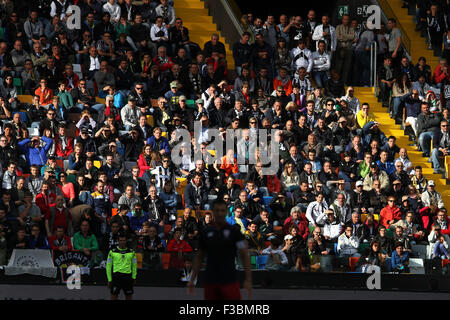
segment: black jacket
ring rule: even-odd
[[[197,193],[192,183],[188,183],[184,191],[184,195],[185,207],[190,207],[188,208],[194,209],[198,205],[202,207],[204,204],[208,203],[208,194],[206,186],[202,185]]]

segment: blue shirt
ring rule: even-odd
[[[138,231],[143,228],[142,227],[143,222],[147,221],[149,220],[149,216],[147,212],[141,211],[141,213],[139,217],[134,214],[134,211],[131,212],[128,212],[127,215],[129,217],[130,221],[130,225],[133,231]]]
[[[379,161],[378,159],[377,164],[379,168],[379,169],[385,171],[388,175],[389,176],[393,173],[395,172],[395,164],[394,166],[393,162],[387,162],[383,164],[382,164],[380,160]]]

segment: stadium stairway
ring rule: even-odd
[[[423,38],[421,32],[415,30],[416,27],[415,18],[407,8],[402,8],[403,2],[402,0],[378,0],[378,2],[388,18],[394,17],[397,22],[397,27],[402,31],[402,39],[406,48],[411,56],[414,66],[418,61],[419,57],[425,57],[428,65],[429,65],[433,71],[439,62],[439,58],[435,56],[433,50],[429,49],[425,38]]]
[[[429,180],[434,180],[436,185],[436,190],[441,193],[446,208],[450,208],[450,185],[447,185],[447,180],[443,178],[441,174],[433,174],[432,164],[428,162],[427,158],[422,157],[422,152],[417,150],[415,146],[409,146],[410,142],[408,137],[401,128],[401,126],[395,124],[395,120],[390,118],[386,108],[383,108],[382,105],[374,95],[372,87],[355,87],[355,96],[359,99],[361,103],[366,102],[370,104],[370,112],[374,114],[376,121],[380,123],[380,128],[388,138],[391,135],[397,138],[396,144],[400,147],[406,148],[410,160],[414,166],[419,165],[423,168],[423,175]]]
[[[216,24],[213,22],[213,18],[208,14],[208,10],[205,6],[203,1],[199,0],[174,0],[174,5],[176,16],[182,18],[184,26],[189,29],[190,40],[200,45],[202,50],[205,43],[210,40],[213,33],[216,33],[220,35],[220,41],[225,44],[227,66],[228,70],[234,70],[234,61],[232,52],[230,48],[230,44],[224,36],[218,29]]]

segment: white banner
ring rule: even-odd
[[[50,250],[42,249],[14,249],[9,262],[5,269],[5,275],[11,275],[26,274],[38,275],[47,277],[52,278],[56,278],[57,274],[57,268],[54,266],[50,252]]]

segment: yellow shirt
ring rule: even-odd
[[[373,114],[371,113],[367,116],[364,115],[362,110],[361,110],[357,113],[356,117],[358,125],[361,129],[368,123],[372,121],[375,121],[375,118]]]

